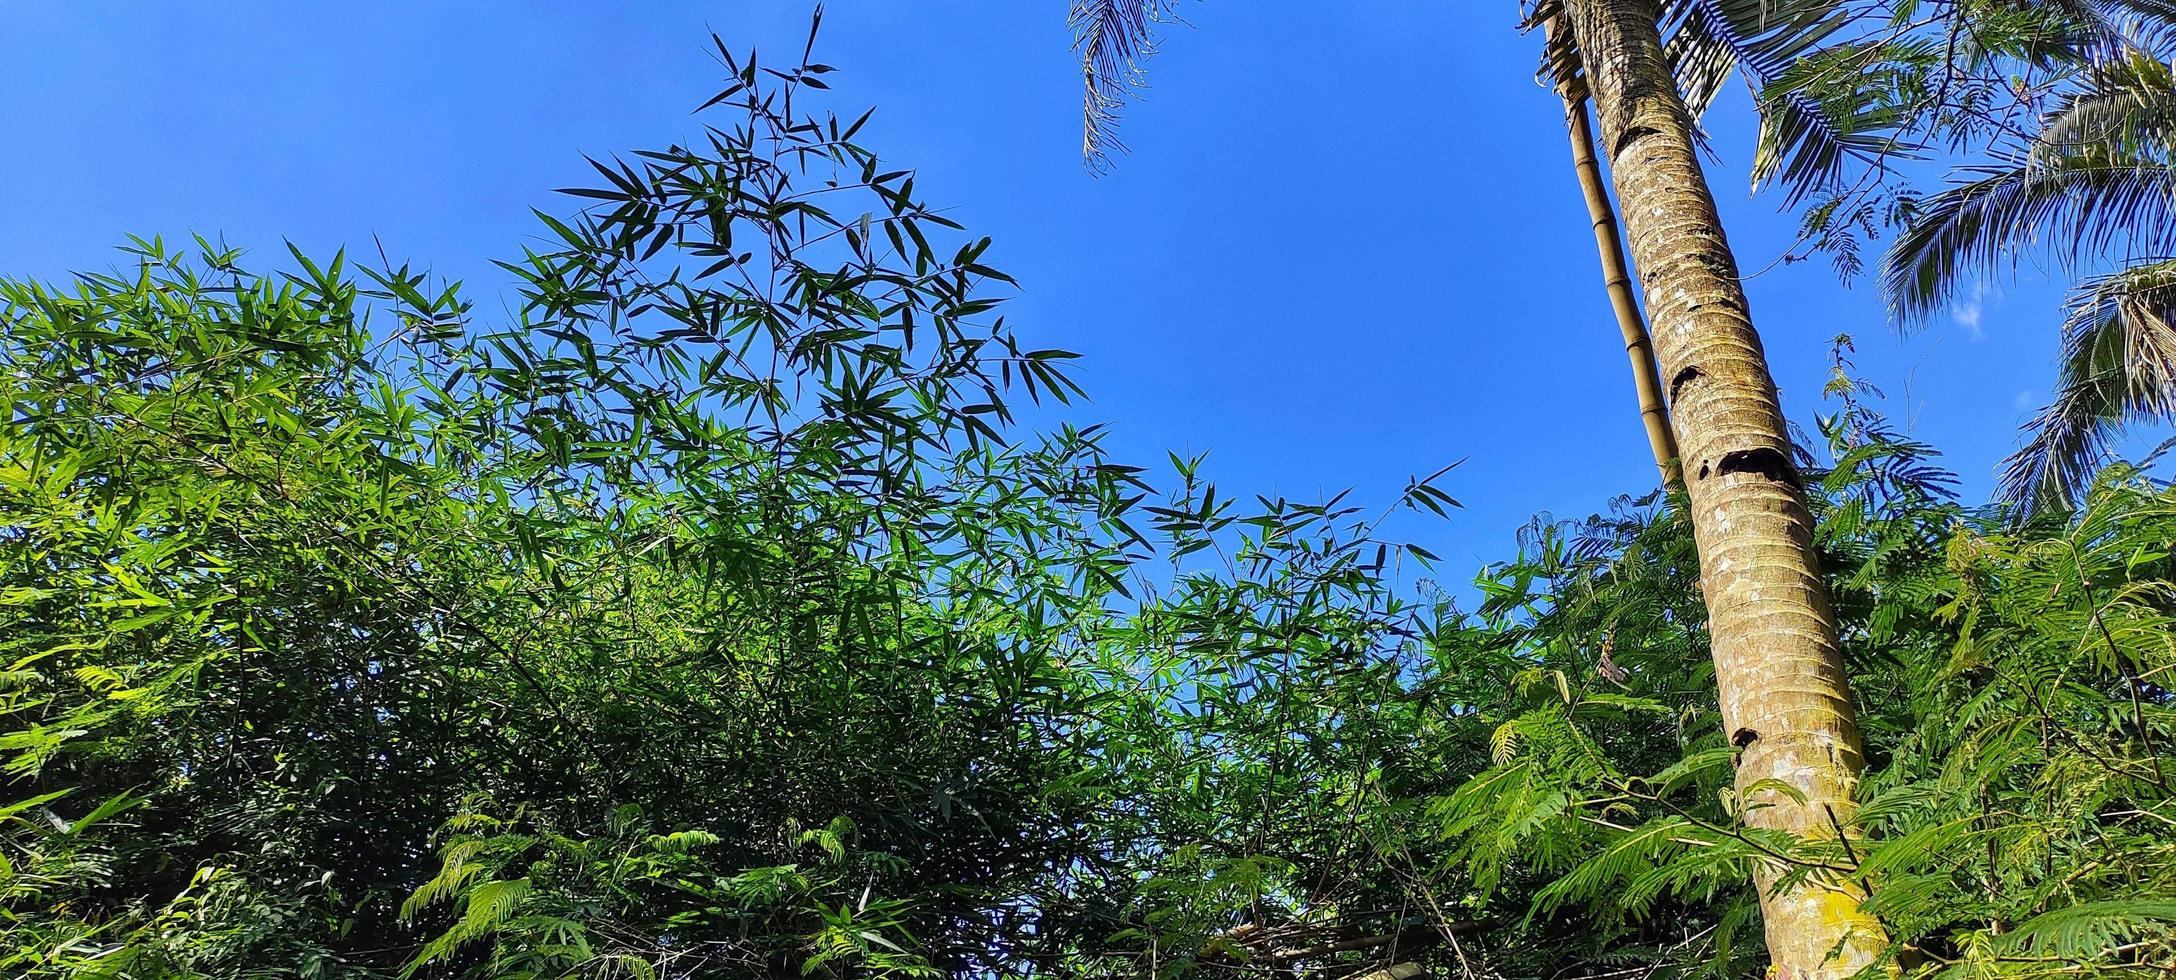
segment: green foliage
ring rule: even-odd
[[[848,852],[853,825],[845,818],[798,836],[807,862],[752,868],[720,867],[709,852],[727,841],[710,831],[647,832],[638,806],[622,806],[596,837],[566,837],[525,812],[503,819],[484,812],[478,800],[447,824],[439,871],[401,905],[403,918],[418,919],[443,906],[452,909],[452,924],[420,948],[405,972],[411,975],[487,945],[482,968],[490,976],[626,975],[632,977],[676,976],[692,970],[763,970],[770,959],[792,955],[797,944],[805,947],[802,972],[818,972],[833,962],[872,976],[918,976],[939,973],[911,949],[908,903],[871,897],[868,883],[898,880],[908,869],[905,861],[884,852]],[[660,940],[729,933],[753,940],[730,954]],[[859,899],[840,899],[862,884]],[[765,936],[780,948],[763,949]]]
[[[1511,977],[1624,968],[1738,977],[1758,968],[1752,867],[1866,886],[1914,970],[2028,975],[2051,959],[2117,972],[2168,958],[2169,670],[2176,505],[2165,489],[2110,474],[2075,519],[2014,523],[1955,504],[1925,450],[1891,436],[1840,365],[1818,509],[1874,763],[1854,841],[1805,842],[1743,828],[1716,710],[1691,538],[1674,501],[1627,502],[1609,517],[1532,526],[1519,559],[1483,570],[1470,613],[1423,581],[1433,556],[1379,538],[1381,517],[1344,502],[1236,501],[1179,458],[1171,491],[1150,503],[1141,470],[1103,460],[1090,432],[1065,430],[1006,448],[937,390],[889,416],[844,396],[774,397],[792,384],[883,385],[978,368],[958,349],[908,367],[905,345],[810,359],[805,377],[704,376],[696,340],[542,325],[630,321],[609,295],[502,332],[394,270],[358,287],[339,261],[267,278],[205,243],[193,260],[141,241],[133,273],[8,286],[10,405],[0,491],[7,512],[5,746],[12,783],[0,824],[7,966],[20,976],[309,976],[1184,975],[1267,969],[1343,972],[1399,960],[1482,963]],[[1395,505],[1431,515],[1456,508],[1434,475]],[[688,314],[630,275],[645,316]]]
[[[1839,360],[1814,504],[1871,760],[1855,825],[1823,842],[1746,829],[1717,712],[1697,565],[1681,499],[1628,500],[1586,521],[1536,520],[1515,559],[1481,569],[1466,605],[1436,582],[1436,556],[1381,532],[1389,514],[1451,515],[1444,470],[1414,481],[1385,509],[1230,494],[1178,456],[1166,477],[1107,457],[1097,428],[1026,429],[1011,406],[1075,395],[1062,352],[1030,348],[996,316],[1006,276],[856,138],[862,124],[812,110],[826,65],[762,66],[719,45],[731,76],[690,143],[599,162],[578,212],[539,216],[548,242],[507,263],[522,300],[500,323],[424,275],[291,254],[282,271],[254,271],[226,246],[133,241],[120,269],[59,284],[0,282],[0,768],[0,969],[22,977],[1095,977],[1352,976],[1399,961],[1505,977],[1757,975],[1761,949],[1751,870],[1866,889],[1906,971],[1962,977],[2167,971],[2175,960],[2170,670],[2176,662],[2176,494],[2123,468],[2102,474],[2076,514],[2030,517],[1957,503],[1930,450],[1896,437]]]
[[[2107,439],[2130,422],[2168,420],[2172,400],[2169,261],[2176,252],[2171,127],[2176,111],[2169,59],[2176,54],[2176,8],[2160,0],[1956,0],[1805,0],[1782,4],[1691,0],[1667,8],[1681,87],[1696,107],[1732,69],[1755,85],[1762,126],[1752,165],[1756,183],[1781,183],[1789,206],[1803,208],[1805,251],[1827,251],[1846,281],[1863,272],[1862,242],[1896,232],[1879,263],[1880,286],[1900,326],[1923,325],[1976,285],[2008,275],[2027,255],[2043,255],[2080,280],[2065,318],[2055,400],[2026,426],[2029,436],[2004,473],[2003,496],[2026,511],[2068,508],[2077,502],[2106,458]],[[1951,180],[1928,189],[1916,160],[1939,156]]]
[[[1743,829],[1731,787],[1732,747],[1723,742],[1697,668],[1679,657],[1649,658],[1620,631],[1581,618],[1585,592],[1600,593],[1599,610],[1637,609],[1649,596],[1678,594],[1630,541],[1590,524],[1587,563],[1547,534],[1530,562],[1557,584],[1541,605],[1525,607],[1545,649],[1573,649],[1581,635],[1610,637],[1616,672],[1582,671],[1556,660],[1525,704],[1508,704],[1493,769],[1437,804],[1437,814],[1484,885],[1516,870],[1549,878],[1530,900],[1529,925],[1579,904],[1685,966],[1736,975],[1753,918],[1748,873],[1759,865],[1798,883],[1817,878],[1863,890],[1897,942],[1896,960],[1914,975],[1962,976],[2120,975],[2176,963],[2168,859],[2176,813],[2163,757],[2176,723],[2168,690],[2155,683],[2176,665],[2176,573],[2167,543],[2176,538],[2176,497],[2119,469],[2104,477],[2074,520],[2021,526],[1947,502],[1942,474],[1925,466],[1925,450],[1892,437],[1859,399],[1864,389],[1838,374],[1844,408],[1824,422],[1836,459],[1821,485],[1822,541],[1852,663],[1871,764],[1850,838],[1808,842]],[[1641,700],[1594,697],[1607,684]]]
[[[456,291],[399,268],[356,272],[342,259],[259,275],[210,242],[189,257],[152,240],[126,249],[128,268],[59,285],[2,285],[7,425],[0,438],[2,747],[10,770],[6,940],[10,976],[525,975],[637,970],[846,973],[968,970],[996,950],[1071,943],[1073,926],[1024,914],[1099,848],[1095,786],[1073,784],[1109,693],[1061,637],[1101,619],[1118,547],[1091,532],[1130,482],[1077,430],[1006,447],[1007,393],[1065,399],[1064,352],[1023,349],[992,311],[985,241],[941,244],[952,227],[853,139],[860,122],[795,112],[827,67],[766,68],[726,55],[732,76],[699,142],[604,163],[584,213],[541,219],[557,243],[511,264],[526,301],[508,325],[479,323]],[[598,882],[595,861],[629,862],[614,812],[636,801],[659,836],[651,870],[716,889],[771,887],[764,909],[712,915]],[[533,853],[509,854],[502,838],[474,858],[569,864],[559,875],[456,860],[434,876],[433,833],[460,834],[471,797],[535,826]]]

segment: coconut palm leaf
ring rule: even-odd
[[[2097,67],[2090,86],[2063,96],[2045,117],[2032,151],[2042,161],[2084,155],[2103,150],[2134,158],[2171,160],[2171,148],[2176,148],[2176,71],[2167,63],[2135,48]]]
[[[1849,161],[1874,162],[1899,149],[1891,133],[1897,116],[1870,87],[1858,107],[1848,101],[1815,97],[1801,67],[1826,52],[1833,58],[1839,36],[1865,13],[1863,6],[1842,0],[1666,0],[1661,9],[1666,49],[1682,96],[1696,117],[1705,113],[1734,74],[1744,77],[1757,94],[1761,133],[1752,174],[1756,186],[1772,182],[1784,186],[1793,205],[1813,190],[1837,184]],[[1856,80],[1864,76],[1855,70],[1845,77]]]
[[[2071,40],[2073,49],[2102,60],[2119,57],[2129,50],[2139,48],[2154,50],[2176,40],[2176,3],[2171,0],[2009,0],[2003,7],[2046,14],[2072,27],[2077,33]]]
[[[2161,161],[2091,153],[2028,161],[2012,168],[1974,168],[1981,176],[1929,198],[1883,259],[1883,288],[1893,313],[1905,324],[1922,322],[1943,307],[1968,274],[1997,275],[2010,268],[2025,251],[2041,245],[2068,268],[2094,258],[2131,259],[2144,256],[2176,254],[2176,169]]]
[[[2122,26],[2134,45],[2149,50],[2163,50],[2176,41],[2176,0],[2111,0],[2108,4],[2117,16],[2117,23]]]
[[[1734,69],[1754,84],[1762,125],[1752,171],[1754,185],[1782,185],[1794,207],[1815,191],[1837,191],[1853,164],[1885,168],[1897,160],[1916,158],[1923,142],[1939,131],[1961,139],[1973,128],[1988,125],[1983,112],[1965,108],[2009,90],[2024,73],[2063,75],[2091,65],[2094,70],[2176,42],[2176,0],[1987,0],[1957,7],[1936,29],[1909,29],[1900,7],[1843,0],[1675,0],[1664,9],[1673,20],[1672,47],[1682,89],[1699,109]]]
[[[2029,436],[2024,446],[2007,460],[2000,493],[2006,499],[2020,505],[2025,513],[2068,509],[2088,485],[2098,464],[2106,457],[2108,440],[2128,422],[2150,417],[2169,418],[2176,407],[2176,261],[2160,261],[2089,279],[2073,293],[2064,329],[2066,343],[2056,398],[2025,426]]]
[[[1754,186],[1779,185],[1785,190],[1788,206],[1796,206],[1813,194],[1841,191],[1853,166],[1882,169],[1920,156],[1924,144],[1911,130],[1915,119],[1910,64],[1924,60],[1934,44],[1925,38],[1903,37],[1834,44],[1798,59],[1769,77],[1755,97],[1761,124],[1751,171]]]
[[[1891,141],[1864,131],[1877,128],[1872,117],[1838,114],[1794,86],[1777,84],[1796,64],[1823,51],[1856,16],[1850,0],[1665,0],[1659,11],[1659,24],[1679,92],[1695,119],[1704,115],[1733,76],[1742,76],[1762,95],[1755,102],[1762,119],[1761,157],[1755,160],[1755,184],[1778,178],[1791,188],[1793,201],[1808,190],[1833,181],[1849,159],[1873,160]],[[1539,75],[1554,84],[1582,85],[1577,57],[1566,32],[1549,31]],[[1560,0],[1538,0],[1528,10],[1526,26],[1550,23],[1562,13]]]
[[[1710,107],[1734,72],[1741,72],[1761,86],[1799,59],[1816,52],[1852,19],[1844,0],[1668,0],[1661,7],[1661,24],[1665,37],[1665,48],[1686,104],[1698,117]]]
[[[1091,168],[1100,171],[1109,167],[1111,154],[1125,152],[1125,146],[1115,135],[1122,108],[1144,85],[1143,65],[1155,50],[1157,26],[1172,19],[1173,0],[1072,0],[1069,16],[1074,48],[1083,70],[1083,156]]]
[[[2008,271],[2028,251],[2047,255],[2067,270],[2113,261],[2121,270],[2081,281],[2068,303],[2063,359],[2055,399],[2026,425],[2028,441],[2006,464],[2001,491],[2026,513],[2067,507],[2089,483],[2114,433],[2133,420],[2169,416],[2176,393],[2176,243],[2176,69],[2135,47],[2122,47],[2115,56],[2097,57],[2080,74],[2079,87],[2053,102],[2028,148],[2011,165],[1971,170],[1972,178],[1924,201],[1883,260],[1882,286],[1893,312],[1902,324],[1921,323],[1941,309],[1969,277],[1992,277]],[[2086,13],[2102,12],[2114,24],[2120,4],[2059,0]]]
[[[1529,4],[1523,4],[1521,31],[1530,31],[1538,26],[1543,28],[1543,55],[1536,77],[1541,83],[1573,93],[1576,98],[1585,98],[1585,80],[1576,45],[1568,25],[1564,20],[1565,12],[1562,0],[1536,0]]]

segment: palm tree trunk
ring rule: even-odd
[[[1725,729],[1742,749],[1736,776],[1744,822],[1751,827],[1780,829],[1803,838],[1830,838],[1850,824],[1863,755],[1833,613],[1817,563],[1811,520],[1780,405],[1721,224],[1696,155],[1692,122],[1665,61],[1652,0],[1566,0],[1567,15],[1584,62],[1663,372],[1670,378],[1671,415],[1684,462]],[[1755,871],[1774,975],[1797,980],[1846,977],[1875,960],[1885,941],[1881,925],[1861,907],[1861,892],[1845,881],[1813,880],[1790,889],[1777,887],[1782,867],[1766,866]]]
[[[1590,218],[1607,293],[1624,342],[1647,438],[1664,487],[1682,483],[1677,443],[1673,435],[1647,327],[1632,288],[1617,217],[1599,169],[1584,85],[1575,78],[1573,65],[1558,66],[1556,89],[1562,100],[1575,169]],[[1552,47],[1560,43],[1564,25],[1561,18],[1551,18],[1546,28]]]

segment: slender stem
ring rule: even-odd
[[[1561,18],[1552,18],[1546,28],[1552,46],[1562,43],[1566,46],[1565,62],[1559,67],[1556,90],[1562,99],[1575,170],[1590,218],[1609,299],[1625,345],[1645,431],[1664,486],[1682,483],[1678,448],[1670,424],[1661,378],[1643,315],[1638,304],[1615,210],[1599,167],[1585,89],[1572,76],[1577,65]]]

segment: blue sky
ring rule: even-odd
[[[1078,82],[1061,0],[841,0],[831,3],[819,47],[842,111],[878,107],[864,141],[918,177],[923,194],[996,244],[988,260],[1023,283],[1008,316],[1037,345],[1076,349],[1092,400],[1073,417],[1112,423],[1120,454],[1145,462],[1204,450],[1225,489],[1312,497],[1350,487],[1380,502],[1414,476],[1467,457],[1443,486],[1469,507],[1422,539],[1459,573],[1510,554],[1513,530],[1536,511],[1576,517],[1652,484],[1652,473],[1552,95],[1532,81],[1538,39],[1517,34],[1515,2],[1191,3],[1152,66],[1152,88],[1123,122],[1131,154],[1099,180],[1078,159]],[[288,238],[312,253],[375,249],[462,280],[487,313],[509,292],[488,259],[513,254],[539,230],[528,209],[568,207],[548,189],[589,180],[582,156],[667,143],[699,131],[690,109],[717,88],[705,31],[785,57],[798,52],[810,8],[799,2],[463,2],[184,4],[162,0],[0,0],[0,106],[11,144],[0,155],[0,275],[48,277],[111,265],[124,234],[222,235],[271,264]],[[1981,495],[2052,376],[2061,281],[2028,267],[1927,331],[1900,338],[1865,285],[1848,290],[1818,261],[1769,268],[1748,284],[1788,412],[1805,422],[1818,407],[1830,337],[1855,334],[1862,371],[1888,392],[1896,421],[1945,451],[1970,495]],[[1741,95],[1708,119],[1721,158],[1710,173],[1743,266],[1759,271],[1790,245],[1797,222],[1745,186],[1750,114]]]

